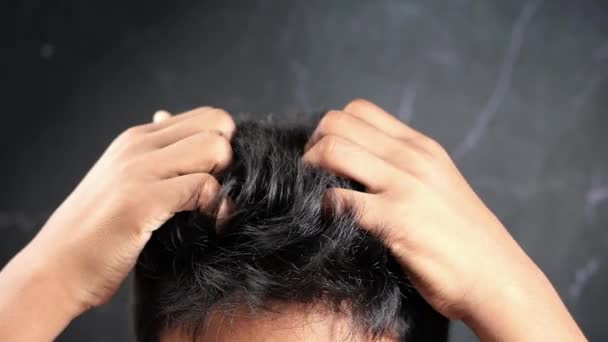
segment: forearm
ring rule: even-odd
[[[490,298],[484,303],[479,303],[479,308],[475,313],[464,318],[465,323],[473,330],[482,341],[586,341],[585,337],[571,316],[548,279],[539,271],[539,276],[532,280],[524,287],[518,285],[514,286],[506,286],[497,291],[496,296]]]
[[[49,341],[55,339],[74,317],[79,315],[83,310],[73,299],[74,295],[58,270],[48,266],[45,258],[32,252],[34,247],[30,244],[9,262],[0,273],[0,341]]]

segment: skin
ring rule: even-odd
[[[301,304],[288,303],[272,306],[273,313],[252,313],[246,307],[230,315],[215,313],[205,324],[205,329],[197,337],[199,342],[231,342],[235,341],[292,342],[345,341],[356,342],[399,342],[398,338],[394,336],[383,336],[375,340],[371,337],[354,329],[351,324],[350,317],[339,316],[319,304],[313,307]],[[189,341],[187,333],[178,329],[173,329],[166,332],[162,337],[161,342],[170,342]]]
[[[364,100],[354,100],[343,109],[327,112],[306,147],[305,161],[357,181],[366,186],[366,192],[332,188],[326,192],[326,200],[336,211],[351,205],[359,209],[361,226],[381,236],[413,280],[417,289],[435,309],[452,319],[462,319],[483,341],[582,341],[586,339],[547,278],[510,235],[507,230],[472,190],[442,147],[435,141],[401,122],[377,106]],[[213,174],[229,164],[231,157],[229,141],[236,127],[227,112],[205,107],[176,116],[164,112],[155,114],[155,122],[131,128],[117,138],[74,191],[54,213],[38,234],[0,273],[0,339],[14,341],[52,340],[77,316],[108,301],[124,280],[153,231],[177,212],[185,210],[208,210],[210,200],[220,187]],[[280,333],[281,322],[273,321],[271,333],[261,318],[236,320],[240,331],[260,339]],[[341,325],[330,317],[316,330],[327,332],[314,340],[332,340],[328,334]],[[223,217],[230,209],[230,203],[221,203],[218,214]],[[285,309],[285,318],[298,313],[298,307]],[[178,332],[173,331],[166,335],[176,339]],[[313,335],[304,331],[302,341]],[[279,335],[278,341],[291,341]]]

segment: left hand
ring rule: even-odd
[[[304,160],[329,171],[354,180],[367,187],[365,192],[337,188],[329,189],[326,195],[339,210],[344,206],[355,207],[361,227],[382,238],[409,275],[420,294],[438,311],[451,319],[462,319],[474,329],[480,338],[492,340],[554,340],[550,336],[575,340],[585,339],[546,277],[512,237],[503,225],[472,190],[447,153],[436,141],[408,126],[374,104],[363,100],[355,100],[343,109],[328,112],[318,125],[307,146]]]

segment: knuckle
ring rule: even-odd
[[[124,146],[128,147],[142,143],[144,135],[146,131],[146,125],[140,125],[138,126],[134,126],[129,128],[124,131],[113,141],[113,145]]]
[[[319,124],[319,130],[325,133],[334,131],[342,126],[348,115],[344,112],[336,110],[328,111]]]
[[[202,174],[199,181],[200,189],[199,199],[203,201],[207,201],[214,197],[219,191],[219,184],[214,177],[208,174]]]
[[[191,110],[185,113],[186,114],[190,116],[188,119],[192,118],[196,121],[195,122],[202,118],[208,118],[209,114],[214,111],[214,108],[207,106],[201,106],[203,107],[198,107]]]
[[[209,106],[199,106],[201,107],[197,107],[185,113],[193,116],[198,116],[206,114],[214,110],[214,108]]]
[[[446,153],[445,150],[441,144],[435,140],[431,138],[426,136],[423,136],[419,138],[419,145],[426,151],[433,156],[442,156]]]
[[[130,141],[134,139],[139,138],[144,132],[144,125],[138,125],[129,128],[123,132],[120,136],[124,140]]]
[[[184,194],[185,202],[192,203],[191,205],[200,208],[206,209],[211,204],[218,194],[220,188],[219,184],[214,177],[209,174],[202,174],[192,183],[192,187],[188,192]]]
[[[229,114],[229,113],[222,109],[213,109],[212,114],[212,118],[213,126],[219,130],[223,132],[233,132],[236,128],[236,124],[233,119]]]
[[[213,155],[218,166],[221,167],[227,166],[231,160],[232,156],[232,148],[229,141],[224,137],[213,133],[209,142],[209,149]]]
[[[349,104],[345,107],[345,111],[353,111],[362,110],[368,108],[370,104],[367,100],[361,98],[357,98],[348,103]]]
[[[342,142],[337,136],[330,135],[325,136],[318,142],[319,156],[321,160],[325,161],[329,160],[333,158],[337,155],[337,151],[342,143]]]

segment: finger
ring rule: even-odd
[[[179,114],[173,115],[167,120],[161,122],[155,125],[154,124],[155,130],[163,129],[170,126],[182,121],[187,120],[195,116],[206,113],[206,112],[221,111],[222,109],[217,108],[209,106],[202,106]]]
[[[147,162],[157,166],[160,178],[168,178],[193,173],[213,173],[224,169],[230,163],[232,156],[232,149],[228,140],[223,136],[211,131],[205,131],[192,135],[186,138],[164,148],[151,152]]]
[[[311,164],[320,167],[341,176],[353,179],[366,187],[369,192],[376,193],[385,190],[389,185],[390,180],[400,176],[399,170],[377,156],[355,144],[341,137],[332,135],[329,135],[322,138],[305,153],[302,159]]]
[[[155,123],[159,123],[168,119],[172,117],[172,115],[167,111],[163,110],[159,110],[155,112],[153,116],[153,122]]]
[[[164,120],[154,125],[156,131],[157,130],[162,129],[181,121],[202,113],[206,111],[212,110],[215,108],[208,106],[203,106],[181,113],[175,115],[171,115],[171,116],[168,120]]]
[[[377,195],[365,193],[349,189],[337,188],[330,188],[324,192],[324,205],[331,210],[331,215],[337,215],[352,214],[360,225],[365,229],[371,232],[378,232],[379,229],[384,226],[384,215],[382,214],[386,208],[381,208],[379,203],[380,199]]]
[[[230,139],[236,128],[236,124],[229,114],[224,110],[212,108],[208,108],[190,112],[193,114],[188,114],[178,120],[174,120],[168,125],[151,133],[148,138],[158,149],[169,145],[203,131],[215,131],[220,133]],[[173,118],[166,120],[169,121],[173,120]]]
[[[198,114],[206,110],[210,110],[214,108],[210,107],[201,107],[190,111],[176,115],[172,115],[170,112],[163,110],[159,110],[154,113],[152,122],[143,124],[138,126],[142,132],[151,133],[167,127],[173,124]]]
[[[343,111],[349,114],[353,115],[393,137],[397,139],[405,140],[419,137],[422,133],[419,132],[405,124],[398,119],[391,115],[381,108],[373,103],[363,99],[357,99],[352,101],[345,107]]]
[[[325,136],[332,135],[336,135],[362,147],[400,169],[408,169],[417,165],[420,159],[420,153],[418,148],[412,144],[399,140],[392,137],[380,130],[357,117],[353,116],[341,111],[332,110],[328,112],[321,121],[307,144],[306,150],[312,146],[319,140]]]
[[[221,187],[217,180],[211,175],[207,173],[194,173],[180,176],[164,180],[159,184],[160,194],[160,198],[165,201],[165,204],[172,213],[175,213],[183,211],[198,210],[212,214],[217,213],[217,219],[227,217],[229,214],[231,205],[228,199],[218,197]]]

